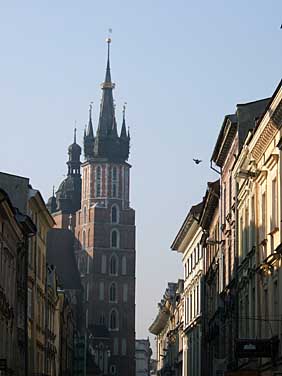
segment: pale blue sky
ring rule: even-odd
[[[192,1],[188,0],[96,1],[49,1],[0,1],[0,44],[1,48],[0,71],[1,133],[0,170],[30,177],[34,187],[40,189],[46,200],[51,193],[53,183],[57,187],[66,172],[67,146],[72,142],[75,119],[78,127],[78,137],[81,142],[84,125],[87,121],[89,101],[94,101],[94,118],[96,124],[101,93],[99,85],[104,79],[106,52],[105,40],[108,28],[112,28],[112,78],[116,84],[115,97],[119,122],[121,121],[121,108],[124,101],[128,103],[127,122],[131,129],[132,143],[130,163],[132,167],[131,203],[136,210],[137,230],[137,315],[136,328],[138,337],[147,337],[149,327],[157,312],[157,303],[161,298],[168,281],[175,281],[182,276],[180,255],[170,251],[170,246],[191,205],[200,201],[205,192],[207,180],[214,180],[218,177],[208,168],[211,152],[224,116],[234,110],[236,104],[271,96],[281,78],[282,38],[282,0]],[[193,156],[205,161],[197,167],[192,161]]]

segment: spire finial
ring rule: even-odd
[[[89,105],[89,121],[91,119],[92,121],[92,115],[93,101],[91,101]]]
[[[125,114],[126,110],[127,102],[124,102],[123,107],[123,120],[125,120]]]
[[[77,127],[77,121],[75,120],[74,134],[74,143],[76,143],[76,136],[77,130],[76,125]]]
[[[53,197],[55,197],[55,186],[53,184]]]

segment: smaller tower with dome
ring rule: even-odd
[[[67,162],[68,169],[67,173],[67,177],[61,182],[58,189],[55,193],[53,188],[53,196],[49,198],[47,206],[54,218],[58,227],[69,228],[70,224],[74,222],[75,216],[76,211],[80,209],[81,205],[81,175],[80,168],[81,164],[80,160],[81,152],[81,147],[77,144],[76,139],[76,133],[77,131],[75,127],[74,132],[74,140],[72,144],[68,147],[68,152],[69,158]]]

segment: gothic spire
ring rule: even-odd
[[[94,135],[92,121],[92,106],[93,102],[91,102],[89,106],[89,120],[86,133],[86,136],[91,137],[89,138],[94,139]]]
[[[123,119],[121,131],[120,136],[122,138],[127,138],[126,125],[125,119],[126,103],[124,103],[123,108]]]
[[[114,129],[115,120],[114,107],[113,95],[112,91],[115,85],[111,82],[110,63],[110,47],[111,39],[107,37],[108,50],[107,63],[105,79],[101,86],[103,91],[100,111],[99,122],[97,132],[97,137],[106,137],[110,135]]]

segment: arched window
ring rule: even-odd
[[[84,229],[82,239],[82,244],[84,250],[86,246],[86,233]]]
[[[86,205],[83,210],[83,223],[85,224],[87,221],[87,212]]]
[[[118,273],[118,262],[117,257],[116,255],[112,255],[110,259],[110,274],[113,275],[117,275]]]
[[[114,248],[119,248],[119,234],[118,230],[114,229],[113,231],[112,229],[111,236],[111,247]]]
[[[117,302],[117,288],[116,283],[113,282],[110,286],[109,297],[110,302]]]
[[[78,248],[82,247],[81,246],[80,241],[80,232],[78,232],[77,239],[78,244]]]
[[[90,240],[91,242],[90,235],[90,229],[88,229],[88,237],[87,242],[89,248],[90,246]]]
[[[115,166],[113,167],[112,168],[112,197],[118,197],[118,182],[117,171],[117,167]]]
[[[119,212],[118,207],[117,205],[113,205],[111,209],[111,222],[114,223],[118,223],[119,221]]]
[[[117,309],[113,309],[110,313],[110,330],[117,330],[118,328],[118,314],[116,310]]]
[[[126,275],[127,271],[127,263],[126,256],[122,256],[122,272],[121,270],[122,275]]]
[[[105,325],[105,316],[103,312],[100,314],[99,320],[99,324],[101,325]]]
[[[96,171],[96,197],[100,197],[101,195],[101,166],[97,166]]]

